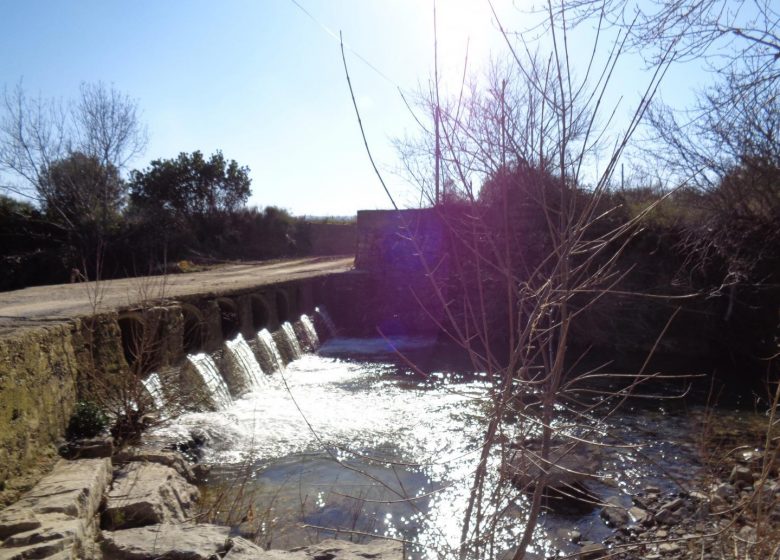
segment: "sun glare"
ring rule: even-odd
[[[438,52],[438,62],[441,76],[445,81],[460,80],[466,64],[468,73],[472,74],[485,67],[491,52],[499,43],[500,36],[494,23],[490,7],[487,3],[470,0],[448,0],[436,2],[436,13]],[[429,9],[433,9],[429,3]]]

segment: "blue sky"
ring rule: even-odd
[[[414,187],[405,180],[391,139],[415,133],[416,126],[395,88],[411,93],[429,83],[433,59],[432,34],[432,2],[425,0],[296,0],[312,17],[290,0],[159,1],[57,0],[14,1],[0,0],[0,85],[11,88],[21,79],[28,94],[67,98],[76,97],[81,81],[109,82],[138,101],[150,133],[147,152],[131,164],[142,169],[151,159],[175,157],[181,151],[201,150],[207,155],[220,148],[226,156],[250,167],[254,190],[249,204],[282,206],[299,215],[347,215],[364,208],[385,208],[390,206],[366,158],[343,72],[338,42],[330,33],[344,32],[353,83],[372,150],[393,192],[405,207],[419,200]],[[487,3],[476,0],[438,0],[441,66],[453,76],[458,73],[468,37],[473,71],[484,65],[491,50],[502,49],[502,40],[495,30]],[[644,81],[639,62],[634,59],[621,75],[622,86],[628,97],[640,90]],[[699,75],[674,71],[670,76],[666,96],[682,95]],[[524,17],[509,0],[497,2],[506,26],[518,26]],[[370,62],[379,72],[356,57],[355,52]]]

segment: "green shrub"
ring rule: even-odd
[[[108,424],[108,418],[99,406],[92,402],[88,401],[81,401],[76,404],[76,407],[70,419],[66,433],[67,440],[71,440],[95,437],[104,432]]]

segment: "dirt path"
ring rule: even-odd
[[[353,268],[353,257],[320,257],[263,263],[249,263],[223,266],[202,272],[101,281],[97,286],[94,282],[41,286],[0,293],[0,332],[23,326],[72,318],[132,305],[148,299],[170,298],[199,293],[221,293],[274,283],[347,271]]]

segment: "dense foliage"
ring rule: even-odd
[[[197,151],[190,154],[182,153],[175,159],[153,161],[147,169],[131,172],[129,181],[125,182],[114,165],[102,163],[97,157],[75,151],[41,169],[36,187],[41,196],[39,207],[7,197],[0,197],[0,254],[6,273],[0,281],[0,289],[16,289],[31,285],[65,282],[87,278],[132,276],[173,270],[168,264],[183,260],[210,263],[233,259],[265,259],[304,254],[310,249],[309,231],[304,221],[293,217],[283,209],[268,207],[263,210],[244,206],[250,194],[249,169],[217,152],[207,158]]]

